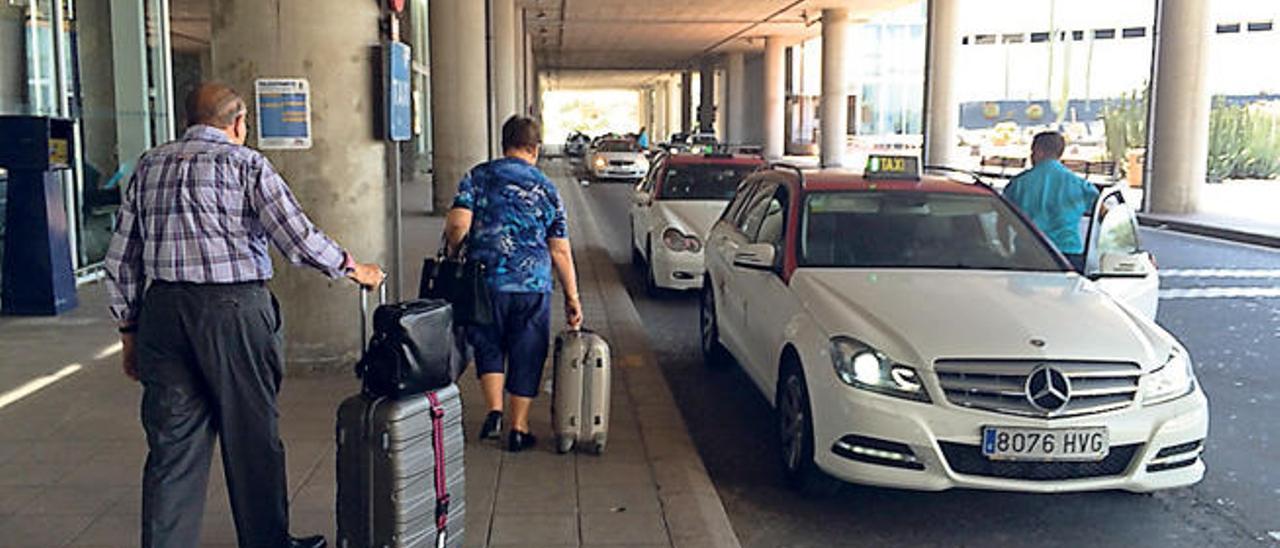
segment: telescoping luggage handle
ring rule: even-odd
[[[368,345],[368,330],[367,321],[368,298],[369,288],[361,286],[359,293],[359,316],[361,357],[364,358]],[[379,304],[386,304],[387,300],[387,286],[384,279],[383,283],[379,285]]]

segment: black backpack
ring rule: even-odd
[[[420,299],[400,303],[380,305],[374,312],[374,331],[364,355],[357,365],[356,371],[365,393],[374,396],[397,397],[410,394],[419,394],[444,388],[457,380],[466,364],[461,334],[454,329],[452,305],[443,300]]]

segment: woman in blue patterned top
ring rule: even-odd
[[[571,329],[581,326],[582,316],[563,203],[556,187],[536,166],[540,148],[540,128],[531,118],[514,116],[505,122],[501,131],[504,157],[474,167],[461,181],[445,229],[449,250],[456,250],[465,237],[467,256],[486,265],[487,281],[493,296],[495,319],[492,325],[468,329],[468,340],[475,351],[476,366],[489,411],[480,433],[480,439],[498,438],[503,425],[503,389],[510,393],[510,430],[507,448],[516,452],[535,445],[536,439],[529,431],[528,414],[540,384],[550,340],[550,310],[553,268],[563,288],[566,321]]]

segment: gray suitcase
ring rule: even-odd
[[[465,514],[464,444],[461,395],[455,384],[428,394],[393,398],[357,394],[344,400],[338,409],[336,430],[337,450],[337,546],[343,548],[458,548],[463,546]],[[444,523],[442,536],[438,523]]]
[[[588,330],[567,330],[559,334],[555,340],[553,366],[552,423],[558,452],[565,453],[577,446],[600,454],[604,451],[607,441],[610,409],[611,359],[609,346],[602,337]]]

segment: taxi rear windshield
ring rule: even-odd
[[[639,147],[635,143],[630,141],[617,140],[615,141],[603,141],[598,146],[598,150],[601,152],[635,152],[639,151]]]
[[[1062,267],[1046,244],[1000,200],[993,196],[946,193],[860,191],[809,194],[804,205],[798,261],[801,266],[843,268],[905,268],[1062,271]]]
[[[720,200],[727,201],[732,199],[741,181],[748,175],[754,171],[756,166],[738,166],[694,165],[680,166],[672,165],[667,170],[657,198],[663,200]]]

